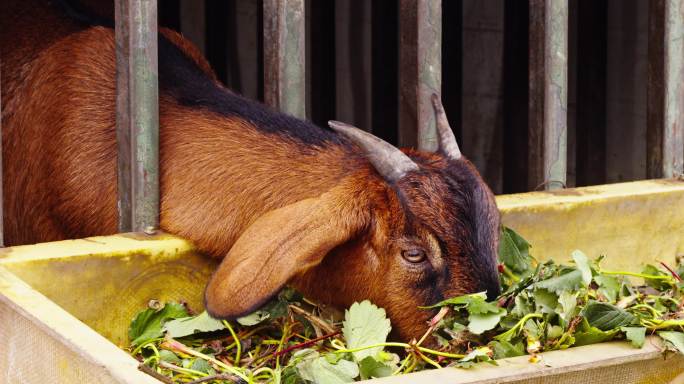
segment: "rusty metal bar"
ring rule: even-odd
[[[305,74],[305,0],[263,0],[264,68],[264,95],[266,104],[274,107],[286,113],[302,118],[306,118],[306,102],[305,93],[306,89]]]
[[[430,99],[432,93],[441,93],[442,0],[400,0],[400,17],[399,80],[399,146],[416,147],[420,150],[433,151],[437,149],[435,118]]]
[[[567,0],[530,0],[529,67],[529,161],[528,185],[530,189],[558,189],[565,186],[567,169],[567,80],[568,4]]]
[[[159,221],[159,136],[157,30],[157,0],[116,0],[115,5],[117,55],[117,104],[118,178],[119,230],[123,232],[130,231],[142,231],[158,227]]]
[[[650,0],[649,4],[648,81],[647,130],[647,177],[652,178],[673,177],[684,173],[684,0]]]

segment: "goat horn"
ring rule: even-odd
[[[418,165],[397,148],[383,140],[371,134],[360,129],[344,123],[336,121],[329,121],[328,124],[333,130],[347,137],[360,146],[373,166],[381,175],[387,181],[394,182],[402,178],[407,172],[418,170]]]
[[[456,160],[461,157],[461,152],[460,150],[454,134],[450,126],[440,98],[435,92],[431,98],[435,112],[437,133],[438,134],[439,150],[442,154],[451,159]]]

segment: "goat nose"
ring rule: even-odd
[[[488,301],[492,301],[496,299],[501,293],[501,289],[499,277],[498,272],[494,271],[494,273],[492,273],[488,276],[485,279],[481,280],[481,284],[480,291],[486,291]]]
[[[500,285],[498,281],[494,282],[496,283],[490,284],[485,288],[487,293],[487,300],[490,301],[496,300],[501,293],[501,290]]]

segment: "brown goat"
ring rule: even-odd
[[[196,48],[176,33],[164,29],[159,38],[161,228],[191,240],[207,254],[224,258],[206,289],[206,308],[217,317],[231,318],[251,312],[289,283],[311,298],[340,307],[367,298],[388,311],[398,337],[406,340],[420,335],[430,313],[417,308],[450,296],[485,290],[491,298],[500,293],[495,261],[500,218],[492,194],[469,161],[461,157],[443,113],[439,115],[441,136],[439,153],[400,151],[360,130],[333,122],[334,132],[271,110],[256,102],[246,100],[221,86]],[[117,229],[115,102],[115,42],[112,28],[79,26],[38,0],[16,1],[31,10],[30,17],[18,17],[15,5],[3,4],[0,37],[2,64],[2,111],[5,182],[5,238],[12,245],[115,233]],[[441,104],[435,99],[435,109],[441,113]]]

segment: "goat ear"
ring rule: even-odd
[[[334,193],[330,191],[316,198],[306,199],[269,212],[258,219],[239,237],[210,280],[205,292],[205,307],[212,316],[219,318],[234,318],[248,314],[262,306],[281,290],[293,277],[320,263],[329,251],[350,239],[361,227],[363,220],[348,209],[344,211],[340,199],[336,199]]]

